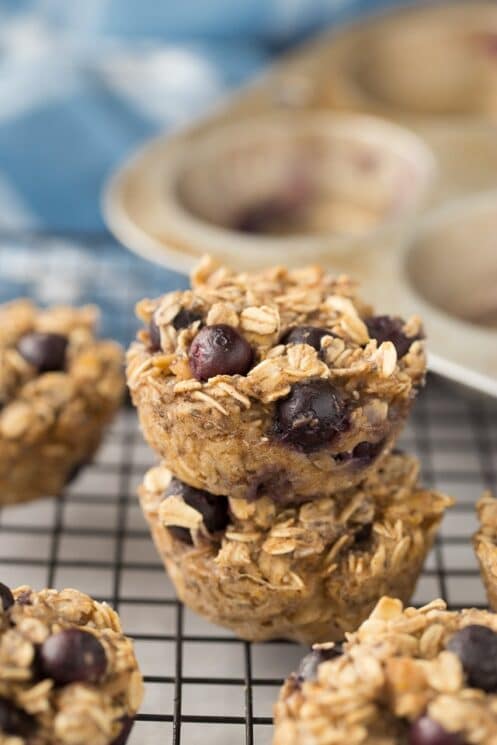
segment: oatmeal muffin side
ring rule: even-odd
[[[109,606],[73,589],[35,591],[25,585],[12,591],[0,582],[0,745],[124,745],[143,697],[143,685],[131,640],[123,635],[118,615]]]
[[[477,510],[480,527],[473,537],[473,545],[480,567],[480,571],[486,588],[489,605],[495,612],[497,608],[497,499],[489,492],[485,492],[477,504]]]
[[[206,259],[192,276],[192,289],[139,303],[136,311],[146,325],[128,352],[128,382],[145,437],[175,475],[184,482],[214,494],[253,499],[267,492],[280,501],[302,501],[330,494],[356,484],[377,467],[398,436],[419,386],[423,384],[426,364],[421,323],[417,316],[407,321],[387,316],[377,316],[358,298],[354,283],[344,275],[333,279],[316,266],[292,271],[279,266],[256,274],[236,274]]]
[[[94,332],[98,311],[92,306],[77,308],[58,306],[47,309],[39,309],[26,299],[0,306],[0,505],[32,499],[36,497],[57,495],[82,466],[91,459],[101,440],[105,426],[109,423],[120,404],[124,393],[123,355],[120,346],[111,341],[95,339]]]
[[[343,638],[345,632],[356,629],[367,616],[381,596],[387,592],[408,600],[411,596],[444,511],[453,502],[449,497],[418,486],[418,465],[416,459],[403,455],[389,455],[384,461],[383,466],[360,486],[302,504],[280,505],[267,494],[253,502],[214,495],[191,487],[175,479],[164,466],[153,468],[147,474],[140,490],[140,501],[158,551],[182,601],[201,615],[232,630],[240,637],[252,640],[287,638],[309,643]]]

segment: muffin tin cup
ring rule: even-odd
[[[429,365],[431,369],[464,385],[497,397],[497,251],[495,247],[495,236],[497,232],[497,190],[483,194],[453,202],[427,216],[399,246],[378,251],[371,262],[358,269],[364,292],[381,311],[393,307],[404,317],[417,312],[422,318],[430,344]],[[345,271],[351,270],[350,263],[341,261],[338,268]]]
[[[255,118],[194,137],[192,141],[176,142],[158,167],[140,168],[140,182],[128,194],[137,212],[142,212],[151,234],[162,238],[166,245],[178,248],[183,257],[177,268],[190,268],[195,258],[206,252],[231,265],[237,264],[240,256],[246,269],[279,263],[296,265],[311,260],[321,260],[325,254],[352,252],[364,243],[385,240],[425,204],[436,172],[434,156],[422,140],[406,129],[369,117],[316,113],[291,116],[280,114]],[[107,213],[116,228],[126,230],[121,215],[107,201]],[[263,211],[276,212],[277,229],[266,228],[267,219],[259,215]]]
[[[326,62],[314,70],[313,104],[371,113],[402,121],[417,119],[432,120],[487,118],[497,122],[497,7],[491,2],[455,2],[406,9],[382,16],[369,22],[356,24],[337,35],[323,56]]]
[[[184,213],[184,220],[191,218],[232,233],[251,233],[267,241],[273,232],[275,248],[286,251],[295,241],[296,247],[312,238],[325,235],[339,238],[364,237],[414,211],[425,195],[434,170],[433,156],[411,133],[378,120],[361,117],[323,115],[261,117],[223,128],[198,139],[181,157],[176,172],[170,182],[171,198]]]
[[[406,287],[405,300],[406,309],[415,307],[424,318],[433,349],[443,348],[450,364],[459,369],[461,381],[497,396],[497,249],[494,241],[497,231],[497,191],[450,204],[426,219],[400,255],[402,280]],[[431,367],[443,374],[446,368],[444,361],[432,354]]]
[[[424,225],[408,247],[405,268],[408,281],[422,298],[447,316],[469,324],[477,331],[492,335],[497,334],[497,191],[493,193],[457,204],[445,209]]]
[[[126,745],[130,737],[134,724],[135,720],[131,718],[126,717],[123,722],[123,726],[121,731],[117,738],[110,744],[112,745]]]

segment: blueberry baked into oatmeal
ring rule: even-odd
[[[491,613],[472,609],[455,612],[448,611],[443,600],[435,600],[421,609],[403,608],[401,600],[384,597],[356,633],[347,635],[344,645],[326,644],[315,648],[302,662],[299,671],[286,680],[275,708],[274,745],[416,745],[495,745],[497,741],[497,616]]]
[[[88,596],[70,588],[59,592],[47,589],[37,592],[26,585],[13,590],[0,583],[0,745],[124,745],[131,730],[135,715],[142,701],[143,685],[131,641],[122,633],[119,617],[109,606],[93,600]]]
[[[497,612],[497,500],[490,492],[486,492],[476,505],[480,524],[480,528],[473,538],[473,543],[476,555],[479,562],[481,574],[486,588],[489,605],[493,610]]]
[[[141,504],[159,553],[182,601],[209,620],[229,628],[242,638],[256,641],[277,638],[287,638],[309,643],[343,639],[344,631],[355,630],[385,592],[395,595],[406,601],[410,598],[444,511],[453,502],[447,496],[418,486],[418,460],[401,454],[386,456],[381,467],[359,486],[301,504],[283,505],[268,492],[254,501],[216,496],[189,486],[173,477],[164,465],[149,470],[140,491]]]
[[[18,300],[0,307],[0,504],[17,502],[41,496],[57,495],[82,465],[89,461],[100,443],[104,429],[120,405],[124,390],[123,357],[121,348],[115,342],[95,339],[94,330],[98,315],[97,309],[92,306],[73,308],[61,306],[40,310],[28,300]]]
[[[354,284],[347,276],[329,277],[318,267],[288,270],[280,266],[254,274],[237,274],[206,259],[192,275],[192,288],[138,303],[137,312],[145,325],[128,354],[128,382],[146,440],[178,478],[196,488],[238,499],[254,499],[268,493],[281,502],[305,501],[356,485],[376,469],[400,432],[426,370],[421,320],[374,315],[372,309],[358,298]]]

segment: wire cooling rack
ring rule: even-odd
[[[111,429],[94,463],[85,470],[62,497],[4,509],[0,514],[0,579],[12,586],[27,583],[39,588],[73,586],[110,603],[120,612],[126,632],[133,637],[146,683],[146,697],[129,745],[268,745],[271,741],[271,710],[283,678],[295,668],[304,650],[297,645],[283,642],[250,645],[199,618],[175,600],[174,591],[156,555],[136,498],[136,487],[154,458],[139,433],[134,412],[125,406]],[[462,392],[432,377],[416,405],[400,445],[421,458],[424,482],[457,497],[457,505],[448,513],[420,580],[414,600],[419,604],[441,595],[455,608],[485,605],[484,593],[469,539],[476,528],[474,503],[484,488],[496,489],[497,457],[497,408],[487,399],[466,398]],[[26,293],[46,302],[99,302],[104,311],[103,330],[126,342],[133,332],[132,305],[140,296],[156,294],[185,283],[184,278],[153,268],[119,249],[107,236],[70,240],[64,236],[0,236],[0,301]]]

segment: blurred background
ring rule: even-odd
[[[32,227],[56,230],[96,231],[104,228],[99,207],[100,191],[106,176],[133,148],[148,137],[186,122],[215,104],[232,89],[254,76],[286,48],[317,30],[389,5],[381,0],[181,0],[163,3],[147,0],[0,0],[0,227],[14,229]]]
[[[494,241],[497,218],[497,6],[491,2],[467,0],[445,6],[431,0],[406,3],[390,0],[188,0],[160,3],[153,0],[0,0],[0,302],[28,294],[42,303],[98,303],[102,310],[102,331],[128,343],[134,331],[133,302],[186,284],[185,270],[205,251],[258,267],[261,263],[319,261],[358,277],[371,301],[407,316],[414,311],[423,314],[435,353],[451,364],[431,367],[465,383],[469,364],[479,376],[470,385],[496,394],[497,258]],[[102,216],[102,190],[109,178],[138,148],[155,137],[176,131],[227,101],[236,89],[257,77],[298,44],[327,29],[338,30],[351,21],[366,21],[363,28],[328,37],[312,65],[304,70],[304,83],[319,92],[309,105],[302,132],[290,105],[261,84],[257,112],[280,108],[289,144],[276,132],[275,146],[263,135],[255,146],[248,126],[242,148],[233,134],[220,129],[214,151],[205,139],[196,151],[183,143],[182,164],[166,183],[168,142],[149,147],[136,170],[114,190],[111,223],[114,231],[127,245],[158,261],[159,267],[127,252],[109,232]],[[451,203],[465,197],[463,222],[420,239],[401,268],[398,259],[412,216],[448,205],[455,215],[462,211]],[[370,25],[367,18],[408,5],[410,15],[390,16]],[[356,119],[336,130],[336,109],[352,112]],[[279,93],[302,95],[290,74]],[[370,236],[375,258],[359,256]],[[381,232],[395,221],[404,221],[403,232]],[[363,113],[379,115],[388,120],[364,124]],[[343,237],[352,260],[350,265],[334,259],[345,256]],[[309,122],[318,107],[324,112],[322,122]],[[465,248],[477,233],[478,237],[471,256]],[[279,239],[279,254],[271,251],[273,234]],[[483,192],[491,194],[485,202],[472,203]],[[223,124],[236,120],[232,109]],[[173,233],[171,206],[178,221]],[[399,276],[410,278],[406,290]]]
[[[0,302],[26,294],[43,303],[96,301],[102,308],[102,331],[128,343],[134,328],[132,305],[140,296],[157,294],[186,283],[185,278],[129,255],[106,231],[100,209],[101,191],[105,180],[122,159],[147,138],[182,125],[219,103],[230,91],[260,73],[279,53],[326,25],[369,13],[389,4],[378,0],[185,0],[161,3],[149,0],[0,0]]]

